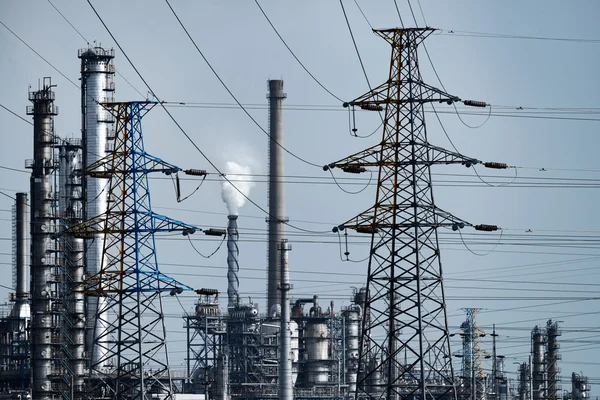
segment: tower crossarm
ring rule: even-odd
[[[366,172],[366,167],[378,167],[382,166],[393,167],[406,167],[412,165],[423,165],[428,166],[438,164],[448,165],[451,164],[461,164],[469,167],[481,163],[478,159],[467,157],[459,153],[450,151],[443,148],[426,143],[415,144],[408,140],[404,142],[398,142],[386,141],[332,163],[325,165],[322,169],[327,170],[334,168],[339,168],[346,172],[355,173]],[[416,152],[422,156],[417,159],[399,158],[396,154],[414,146]]]
[[[178,221],[156,213],[145,211],[132,211],[118,212],[112,211],[109,213],[105,213],[61,231],[60,235],[70,235],[81,238],[92,238],[96,234],[115,234],[119,233],[123,234],[135,232],[144,233],[150,233],[173,232],[179,231],[186,236],[202,230],[201,228]],[[136,222],[139,226],[133,226]],[[132,223],[128,225],[128,221]]]
[[[134,156],[130,152],[124,153],[117,153],[113,152],[107,156],[88,166],[85,171],[86,175],[96,178],[110,178],[111,175],[118,174],[122,174],[136,173],[145,174],[157,172],[161,172],[168,175],[182,171],[182,169],[161,159],[144,152],[135,152]],[[119,163],[115,164],[115,157],[122,158],[133,157],[143,157],[146,161],[141,165],[127,167],[123,168],[123,164]]]
[[[384,106],[388,104],[408,104],[412,103],[417,104],[434,103],[434,102],[450,104],[462,101],[459,97],[447,93],[420,80],[410,78],[400,79],[392,79],[387,81],[375,88],[352,101],[344,103],[344,107],[351,106],[373,111],[382,111]],[[401,86],[408,86],[410,84],[419,95],[412,97],[391,97],[388,95]]]
[[[393,206],[392,204],[378,204],[337,227],[340,228],[352,229],[360,233],[376,233],[381,229],[395,229],[399,231],[406,231],[417,228],[432,228],[445,227],[454,229],[458,228],[461,229],[465,226],[472,226],[472,224],[461,219],[435,206],[427,205],[417,206],[418,210],[417,212],[421,217],[421,219],[414,221],[414,207],[410,204]],[[397,216],[395,220],[391,218],[393,215]]]

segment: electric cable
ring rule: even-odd
[[[418,23],[413,10],[410,0],[407,0],[408,5],[412,16],[415,24],[415,27],[418,27],[419,24]]]
[[[372,25],[366,16],[359,4],[357,0],[354,0],[354,2],[365,20],[369,26],[372,30],[374,29]]]
[[[323,89],[329,94],[336,99],[341,102],[343,102],[343,100],[337,96],[324,86],[306,67],[300,60],[288,45],[273,24],[257,0],[254,1],[267,21],[273,30],[290,53],[299,64],[312,79]]]
[[[483,38],[510,39],[533,40],[568,42],[595,44],[600,44],[600,40],[598,39],[569,38],[534,36],[518,35],[493,33],[454,30],[441,30],[440,35],[457,36]]]
[[[89,47],[90,43],[89,40],[85,37],[83,35],[66,17],[52,2],[53,1],[49,0],[48,1],[52,6],[60,15],[86,43]],[[143,98],[146,97],[127,79],[116,69],[115,68],[115,72],[132,88]]]
[[[11,110],[5,106],[1,104],[0,105],[1,109],[2,108],[16,117],[29,124],[33,126],[33,123],[30,121],[21,116],[15,112]]]
[[[224,88],[232,98],[244,112],[259,129],[275,144],[287,153],[302,162],[315,167],[322,168],[320,165],[310,162],[303,158],[293,153],[272,138],[270,135],[256,120],[244,107],[218,74],[211,64],[199,48],[187,29],[171,5],[169,0],[164,0],[180,25],[196,49],[212,72]],[[152,94],[156,94],[151,90]],[[166,108],[162,108],[166,111]],[[148,86],[146,82],[144,83]]]
[[[0,20],[0,24],[3,26],[14,36],[26,46],[47,64],[53,69],[57,72],[73,85],[79,89],[79,86],[72,80],[63,73],[39,53],[35,50],[19,36],[6,25],[1,21]]]
[[[426,27],[427,25],[428,27],[427,21],[426,21],[424,13],[421,5],[421,1],[419,0],[417,0],[418,6],[420,10],[421,14],[422,17]]]
[[[357,131],[355,124],[353,127],[352,121],[353,123],[355,112],[354,107],[348,107],[348,125],[350,136],[357,137],[362,139],[371,137],[373,135],[382,127],[384,123],[383,118],[380,123],[370,134],[366,135],[359,135],[355,132]]]
[[[461,230],[462,229],[458,229],[458,232],[462,242],[465,247],[471,253],[477,256],[486,256],[492,253],[500,243],[502,239],[503,230],[501,228],[500,231],[500,236],[497,242],[490,250],[485,252],[486,253],[478,253],[472,250],[467,244],[464,240]]]
[[[228,179],[205,154],[168,110],[161,101],[159,103],[173,122],[193,146],[212,167],[222,175],[225,180],[253,205],[266,214],[270,216],[269,212],[263,208],[247,196]],[[155,93],[141,74],[135,65],[121,46],[94,7],[90,0],[86,0],[96,15],[117,46],[121,51],[134,70],[152,94],[153,96],[157,97]],[[305,229],[286,223],[287,226],[301,231],[312,232],[312,231]],[[176,17],[177,15],[171,7],[167,0],[165,0]],[[286,148],[281,147],[285,150],[289,153]],[[246,111],[247,114],[253,119]],[[204,57],[202,53],[200,54]]]
[[[51,0],[48,0],[48,2],[60,15],[75,31],[89,46],[89,42],[73,24],[67,19],[57,7],[53,4]]]
[[[373,173],[372,171],[368,171],[370,172],[370,177],[368,181],[363,188],[357,191],[350,191],[343,188],[338,182],[331,169],[327,170],[329,171],[335,183],[338,187],[341,190],[345,193],[352,195],[356,195],[361,193],[368,188],[372,181]]]
[[[361,67],[362,70],[367,83],[370,92],[372,89],[372,87],[369,81],[369,79],[365,69],[364,64],[356,43],[353,32],[346,13],[342,0],[340,0],[340,5],[342,9],[343,13],[353,44],[360,63]]]
[[[393,0],[394,2],[395,8],[397,12],[398,17],[400,21],[401,26],[404,30],[404,25],[399,8],[397,2],[397,0]]]

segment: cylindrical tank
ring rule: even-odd
[[[320,384],[328,382],[329,372],[329,332],[327,323],[324,318],[309,318],[306,323],[305,331],[304,335],[306,351],[306,376],[308,384]]]
[[[114,58],[114,50],[100,47],[93,47],[79,50],[78,56],[81,60],[81,89],[83,154],[82,165],[86,168],[106,155],[109,138],[113,138],[111,131],[113,119],[110,113],[103,107],[101,103],[113,100],[114,84],[113,80],[114,72],[114,67],[112,63]],[[86,339],[88,349],[92,354],[91,364],[95,364],[101,359],[105,359],[105,345],[98,346],[92,350],[94,339],[100,337],[109,337],[101,332],[106,332],[107,326],[105,322],[108,318],[104,316],[96,317],[98,309],[106,309],[106,297],[87,297],[87,317],[89,333]],[[107,211],[107,189],[108,179],[102,178],[92,178],[84,175],[83,187],[85,202],[83,220],[103,214]],[[103,235],[98,234],[90,239],[86,239],[85,266],[88,277],[98,273],[102,265],[102,257],[104,241]]]
[[[269,184],[268,191],[269,195],[268,202],[269,211],[268,226],[269,230],[268,253],[268,276],[267,311],[272,318],[280,306],[280,292],[278,288],[280,281],[280,271],[277,247],[285,236],[285,222],[284,173],[283,127],[282,116],[282,104],[286,96],[283,90],[283,80],[268,80],[269,116]]]
[[[44,78],[43,89],[29,93],[29,99],[34,105],[27,108],[27,115],[33,115],[34,134],[33,145],[34,145],[31,180],[31,199],[30,206],[31,224],[30,228],[31,234],[31,351],[32,381],[32,398],[39,400],[50,400],[53,395],[50,376],[53,372],[52,336],[53,332],[53,316],[52,311],[54,287],[54,259],[52,253],[54,242],[51,236],[55,228],[53,210],[54,194],[52,188],[52,175],[55,167],[53,147],[54,139],[54,125],[53,117],[58,114],[58,109],[54,105],[54,95],[50,78]]]

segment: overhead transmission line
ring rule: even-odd
[[[267,21],[273,30],[290,53],[299,64],[312,79],[323,89],[329,94],[336,99],[341,102],[343,102],[343,100],[337,96],[324,86],[307,68],[300,60],[286,42],[275,27],[257,0],[254,1]]]
[[[260,130],[275,144],[287,153],[302,162],[320,169],[322,166],[311,162],[295,154],[273,139],[270,135],[256,120],[245,108],[225,83],[202,52],[173,8],[168,0],[165,0],[166,3],[181,27],[197,51],[215,76],[224,88],[236,103]]]
[[[263,208],[245,194],[226,177],[213,162],[200,148],[179,123],[161,101],[159,103],[168,116],[187,139],[209,164],[237,191],[247,200],[257,208],[267,215],[271,217],[268,211]],[[122,47],[95,8],[90,0],[86,0],[93,11],[124,56],[151,93],[155,98],[159,98],[153,90]],[[177,15],[175,11],[167,0],[165,0],[174,15],[200,54],[216,76],[230,94],[234,99],[257,126],[268,136],[271,137],[245,109],[221,79],[200,50],[193,40]],[[296,158],[305,162],[311,165],[321,167],[316,164],[311,163],[300,158],[279,144],[278,145],[284,150]],[[298,227],[286,222],[286,225],[294,229],[302,231],[310,232],[312,231]]]
[[[499,39],[508,39],[531,40],[566,42],[570,42],[590,44],[600,44],[600,39],[569,38],[541,36],[520,35],[496,33],[482,32],[452,30],[442,29],[438,35],[442,35],[460,37],[490,38]]]
[[[90,43],[89,40],[78,30],[60,10],[53,4],[51,0],[47,0],[50,4],[71,27],[86,43],[89,47]],[[145,97],[126,77],[121,74],[119,70],[115,68],[115,72],[132,88],[143,98]]]

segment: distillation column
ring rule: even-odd
[[[518,400],[526,400],[530,399],[530,386],[529,388],[530,380],[530,371],[528,363],[520,363],[519,366],[519,395]]]
[[[544,357],[545,353],[545,336],[543,331],[536,326],[532,331],[531,337],[532,341],[532,358],[533,362],[532,371],[532,400],[541,400],[545,399],[545,361]]]
[[[58,114],[58,109],[54,104],[55,95],[53,91],[50,78],[44,78],[42,90],[29,92],[29,100],[34,104],[27,107],[27,115],[33,115],[34,137],[33,143],[34,151],[33,162],[25,164],[32,169],[30,189],[31,193],[30,211],[31,219],[31,312],[32,316],[31,327],[32,391],[32,398],[36,400],[51,400],[53,395],[51,380],[53,372],[53,356],[52,345],[53,329],[52,296],[54,292],[54,268],[52,254],[54,241],[51,236],[54,228],[52,177],[55,164],[53,148],[54,134],[53,117]]]
[[[81,60],[81,92],[82,122],[82,142],[83,146],[82,163],[84,169],[101,159],[106,155],[108,141],[113,139],[114,135],[112,131],[113,117],[104,107],[101,103],[113,100],[114,84],[113,80],[114,74],[114,50],[100,47],[94,47],[79,50],[78,56]],[[84,210],[83,221],[107,212],[108,178],[88,178],[84,173],[83,178]],[[95,314],[99,307],[104,310],[106,299],[102,297],[87,297],[87,328],[86,347],[93,358],[92,363],[105,356],[100,349],[106,346],[99,346],[92,351],[92,344],[95,338],[104,336],[103,332],[107,329],[106,324],[98,323],[94,329]],[[98,273],[102,265],[102,258],[104,239],[103,234],[96,234],[90,239],[86,239],[85,248],[85,266],[88,277]],[[99,321],[106,321],[106,318],[100,318]]]
[[[561,334],[558,324],[558,322],[553,322],[552,320],[548,320],[546,329],[547,341],[547,396],[548,400],[557,400],[559,397],[558,392],[560,379],[558,361],[561,357],[558,351],[559,347],[558,338]]]
[[[66,286],[64,292],[65,300],[66,332],[68,336],[68,349],[72,391],[75,396],[79,398],[84,388],[84,381],[86,365],[85,342],[85,300],[83,290],[81,285],[84,279],[84,240],[70,235],[65,235],[63,238],[64,282]],[[64,140],[58,145],[59,155],[59,212],[62,223],[62,229],[66,229],[81,222],[83,213],[81,167],[81,141],[77,139]]]
[[[270,136],[269,149],[269,186],[268,203],[269,209],[268,226],[269,232],[268,255],[268,275],[267,312],[270,317],[276,314],[280,305],[281,295],[278,286],[280,282],[280,266],[277,248],[285,236],[285,224],[286,220],[285,213],[284,186],[284,160],[283,139],[282,104],[287,95],[283,91],[283,80],[268,80],[269,90],[268,96],[269,100],[269,132]]]

